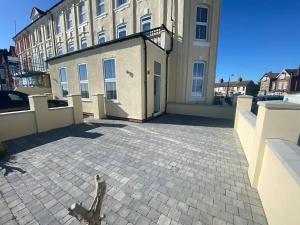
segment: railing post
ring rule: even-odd
[[[253,187],[257,187],[262,165],[264,155],[265,147],[265,139],[270,138],[275,138],[290,141],[297,144],[299,138],[300,128],[300,105],[286,102],[278,101],[269,101],[265,102],[259,102],[259,108],[257,117],[254,137],[253,150],[255,153],[256,158],[253,163],[249,163],[249,168],[248,173],[251,184]]]
[[[251,110],[253,97],[251,96],[245,95],[242,95],[238,96],[236,107],[235,120],[234,125],[234,129],[237,130],[238,122],[239,112],[242,111],[246,111],[250,112]]]
[[[94,118],[96,119],[100,119],[105,118],[105,104],[104,95],[102,94],[93,94],[92,99],[93,108]]]
[[[43,132],[47,130],[47,126],[48,120],[47,122],[48,109],[47,96],[43,95],[31,95],[30,97],[29,95],[29,100],[30,110],[34,111],[35,113],[35,118],[37,133]]]
[[[68,105],[72,107],[73,107],[74,124],[79,124],[83,123],[83,115],[82,102],[80,93],[75,95],[68,95]]]

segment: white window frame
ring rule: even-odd
[[[140,23],[141,25],[140,24],[141,27],[140,28],[141,32],[144,32],[143,27],[144,24],[149,23],[150,23],[150,29],[149,30],[153,29],[152,28],[152,15],[150,14],[146,15],[145,15],[141,17]],[[146,20],[148,21],[144,21],[142,20],[146,18],[150,18],[150,21]],[[147,31],[146,29],[145,31]]]
[[[72,15],[73,17],[72,12],[71,10],[67,12],[67,17],[66,21],[67,25],[67,30],[71,30],[73,27],[73,19]]]
[[[103,76],[104,84],[105,96],[107,96],[106,93],[106,83],[113,83],[113,82],[115,83],[116,91],[116,99],[107,99],[108,101],[117,102],[118,100],[117,82],[117,76],[116,59],[114,58],[105,58],[107,59],[103,59],[102,63],[103,67]],[[106,61],[110,61],[108,60],[114,60],[114,64],[115,78],[105,78],[105,67],[104,65]]]
[[[87,15],[86,15],[87,13],[86,6],[84,2],[81,2],[78,6],[79,21],[79,25],[80,25],[84,24],[87,20]],[[82,11],[81,12],[81,8],[82,6],[84,10]]]
[[[82,37],[80,41],[81,47],[80,45],[81,49],[89,48],[88,47],[87,38],[86,37]],[[86,43],[86,47],[84,48],[82,47],[84,42]]]
[[[202,98],[204,93],[204,89],[206,72],[206,62],[204,61],[198,60],[200,61],[194,61],[192,65],[193,65],[192,68],[192,76],[191,97],[194,98]],[[203,64],[203,75],[202,77],[198,77],[194,76],[194,68],[195,64]],[[194,80],[202,80],[202,88],[201,93],[195,92],[193,92],[193,84]]]
[[[89,98],[85,98],[81,97],[82,99],[89,100],[90,98],[89,84],[88,80],[89,76],[88,71],[87,63],[81,63],[77,65],[78,75],[79,85],[81,96],[82,96],[81,84],[87,84],[88,88],[88,92]],[[87,80],[81,80],[80,77],[79,70],[80,72],[79,67],[83,65],[84,65],[85,65],[86,68]]]
[[[196,7],[195,20],[195,40],[198,41],[204,41],[204,42],[208,41],[209,24],[209,7],[201,5],[199,5]],[[202,8],[207,9],[207,22],[198,22],[197,19],[197,14],[198,8]],[[205,39],[197,38],[197,28],[198,24],[200,26],[205,26],[206,28],[206,37]]]
[[[119,33],[125,30],[126,34],[125,37],[128,35],[127,30],[127,23],[121,23],[123,24],[119,24],[117,27],[117,38],[120,38]],[[119,28],[122,27],[124,28]],[[122,38],[124,38],[123,36]]]
[[[105,0],[96,0],[97,2],[97,16],[101,16],[105,14]],[[104,11],[102,13],[98,10],[102,7],[104,8]]]
[[[62,85],[66,85],[67,86],[68,94],[69,94],[68,80],[67,69],[66,67],[60,67],[59,70],[59,76],[61,89],[62,99],[66,99],[67,97],[66,95],[64,98],[63,94],[63,90]],[[61,69],[65,69],[66,79],[66,81],[62,81],[61,78]]]
[[[105,33],[106,32],[102,31],[98,33],[98,44],[104,44],[106,42],[106,38]],[[104,38],[104,42],[102,43],[100,43],[100,38]]]

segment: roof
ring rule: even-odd
[[[251,80],[247,80],[243,81],[237,81],[231,82],[229,83],[229,87],[241,87],[249,85],[251,83],[255,83]],[[224,82],[222,83],[217,83],[216,82],[215,87],[226,87],[228,86],[228,82]]]
[[[61,0],[49,9],[45,11],[40,10],[43,12],[43,15],[41,16],[37,19],[28,25],[16,34],[13,38],[13,39],[17,37],[19,35],[25,30],[38,21],[46,15],[46,14],[59,5],[66,0]]]
[[[267,77],[271,79],[276,79],[276,77],[281,73],[274,73],[271,71],[272,72],[265,73],[262,77],[261,79],[265,77]]]
[[[81,49],[68,53],[50,58],[51,59],[46,60],[46,62],[50,62],[57,59],[73,55],[77,54],[91,50],[100,48],[106,46],[132,39],[139,38],[144,38],[144,39],[149,41],[161,50],[164,51],[165,51],[163,48],[146,36],[145,37],[145,32],[139,32],[141,33],[137,33],[129,35],[123,38],[118,39],[114,39],[110,41],[104,42],[106,43],[94,45],[87,48]],[[163,27],[165,28],[167,32],[169,32],[167,28]],[[159,28],[154,28],[150,30],[154,30]],[[149,32],[148,30],[147,32]]]
[[[299,76],[300,74],[300,69],[285,69],[285,70],[289,75],[294,76]]]

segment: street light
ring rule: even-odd
[[[230,78],[234,76],[234,74],[233,74],[229,75],[229,77],[227,87],[226,97],[228,97],[229,88],[230,82]]]

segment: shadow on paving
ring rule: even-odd
[[[180,125],[195,126],[210,127],[231,128],[233,128],[234,124],[233,120],[227,119],[221,119],[211,118],[192,116],[184,115],[170,114],[166,114],[151,120],[146,123],[150,123],[163,124]]]
[[[69,137],[74,137],[90,139],[95,139],[101,137],[103,134],[96,132],[92,132],[91,130],[101,127],[116,127],[121,128],[127,126],[123,124],[113,124],[105,123],[89,122],[78,125],[73,125],[68,127],[57,129],[39,134],[35,134],[9,141],[6,141],[5,144],[7,147],[7,151],[6,156],[0,159],[0,171],[2,171],[5,177],[12,172],[17,171],[23,173],[27,173],[22,168],[13,166],[15,157],[15,155],[21,152],[53,142]]]

